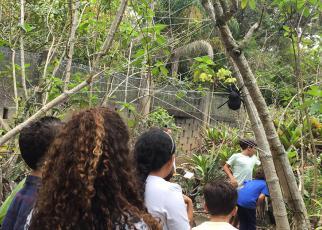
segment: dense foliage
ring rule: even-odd
[[[134,0],[130,1],[109,52],[97,62],[95,58],[103,45],[119,6],[120,1],[97,0],[81,1],[42,0],[18,1],[2,0],[0,4],[0,88],[3,93],[2,100],[4,107],[15,107],[8,125],[9,129],[24,120],[44,105],[58,96],[64,91],[64,87],[72,88],[87,78],[90,72],[103,70],[102,74],[90,87],[70,96],[69,100],[51,110],[52,114],[65,118],[71,111],[90,106],[112,104],[125,113],[133,138],[145,129],[155,126],[171,128],[178,139],[181,127],[176,126],[174,118],[168,114],[165,108],[153,108],[152,101],[159,100],[155,93],[168,87],[172,87],[168,93],[177,101],[189,99],[189,93],[193,91],[204,97],[208,91],[224,92],[223,86],[236,82],[235,75],[227,58],[218,34],[207,17],[199,1],[189,0]],[[322,206],[322,177],[321,159],[322,139],[322,99],[321,79],[322,27],[322,2],[318,0],[242,0],[237,13],[228,23],[234,37],[241,40],[252,24],[259,21],[260,27],[245,48],[245,53],[255,74],[262,93],[273,115],[279,136],[287,152],[299,184],[310,214],[315,223],[319,222]],[[252,131],[249,122],[241,132],[225,125],[217,126],[210,123],[203,133],[203,144],[188,156],[188,169],[194,171],[201,185],[220,173],[221,164],[232,154],[239,150],[236,141],[239,136],[247,136]],[[19,157],[15,141],[0,148],[0,158],[4,181],[20,180],[26,171]],[[71,58],[73,64],[70,80],[66,81],[67,63]],[[71,39],[73,19],[77,17],[75,38]],[[0,133],[7,133],[6,127],[0,124]],[[188,191],[197,185],[188,183]],[[21,56],[26,56],[23,64]],[[74,51],[69,55],[72,45]],[[133,97],[131,91],[136,90]]]

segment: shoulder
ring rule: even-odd
[[[260,162],[259,158],[255,155],[254,155],[250,158],[258,165],[260,165],[261,162]]]
[[[234,154],[230,156],[228,160],[225,162],[230,165],[233,164],[234,161],[240,157],[240,153],[234,153]]]
[[[243,157],[244,155],[241,153],[236,153],[232,155],[232,157],[239,158]]]
[[[254,184],[258,187],[260,188],[264,188],[268,185],[266,185],[266,181],[261,179],[255,179],[250,182]]]
[[[21,190],[17,192],[14,197],[11,204],[10,205],[8,211],[12,211],[12,210],[17,208],[24,202],[25,198],[25,197],[22,191]]]
[[[146,185],[146,190],[148,191],[152,191],[158,193],[165,193],[169,192],[170,193],[174,192],[175,193],[177,192],[182,193],[182,189],[181,189],[180,185],[163,180],[165,179],[160,178],[156,178],[148,177]]]

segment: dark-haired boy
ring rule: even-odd
[[[239,227],[240,230],[256,230],[256,206],[261,204],[265,200],[265,196],[269,196],[268,188],[265,180],[265,176],[263,170],[258,169],[256,173],[254,180],[245,181],[242,188],[238,190],[238,198],[237,202],[238,206],[238,216],[240,224]]]
[[[240,188],[245,180],[251,180],[252,178],[253,168],[254,170],[255,165],[260,165],[260,161],[258,159],[255,154],[256,150],[255,148],[257,145],[254,141],[247,139],[240,139],[239,144],[243,152],[239,153],[233,154],[228,160],[224,166],[223,169],[228,176],[233,186]]]
[[[15,196],[7,212],[2,225],[2,230],[13,230],[24,229],[25,223],[28,216],[33,207],[37,197],[37,190],[41,183],[41,166],[47,151],[62,124],[60,120],[54,117],[50,117],[46,116],[26,127],[20,132],[19,140],[19,144],[21,155],[26,164],[31,168],[31,172],[27,177],[24,186]]]
[[[231,217],[236,215],[237,209],[237,191],[230,183],[223,181],[218,182],[211,182],[207,184],[204,189],[205,207],[206,212],[211,216],[209,220],[192,229],[194,230],[235,230],[237,229],[228,223]]]

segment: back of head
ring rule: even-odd
[[[21,155],[24,160],[29,167],[34,170],[38,169],[49,147],[52,143],[59,129],[63,123],[57,118],[49,116],[45,116],[37,121],[32,123],[28,126],[24,127],[21,131],[19,137],[19,144]]]
[[[239,142],[239,144],[242,150],[244,150],[250,147],[251,148],[256,147],[257,145],[255,141],[250,139],[240,139]]]
[[[264,172],[262,168],[258,168],[255,173],[255,179],[261,180],[265,180],[266,178]]]
[[[142,218],[144,205],[140,197],[128,147],[129,135],[126,125],[115,111],[105,108],[93,108],[76,113],[65,125],[50,149],[48,159],[44,168],[43,177],[43,185],[40,191],[31,223],[30,229],[110,229],[117,224],[122,228],[125,223],[131,225]]]
[[[204,193],[205,201],[208,211],[209,215],[220,216],[225,216],[230,214],[236,206],[237,204],[237,190],[229,183],[225,181],[214,181],[216,182],[211,182],[206,184],[204,188]]]
[[[146,132],[141,135],[138,139],[135,144],[134,151],[134,155],[137,165],[137,167],[141,182],[145,182],[146,179],[150,172],[156,171],[160,169],[170,160],[172,156],[175,152],[175,144],[171,136],[167,133],[160,129],[154,128]]]

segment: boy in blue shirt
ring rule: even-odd
[[[240,223],[239,230],[256,230],[256,206],[263,202],[266,196],[269,196],[268,188],[265,180],[265,176],[263,170],[257,170],[254,180],[248,180],[244,182],[243,186],[238,191],[238,198],[237,202],[238,206],[238,216]]]

